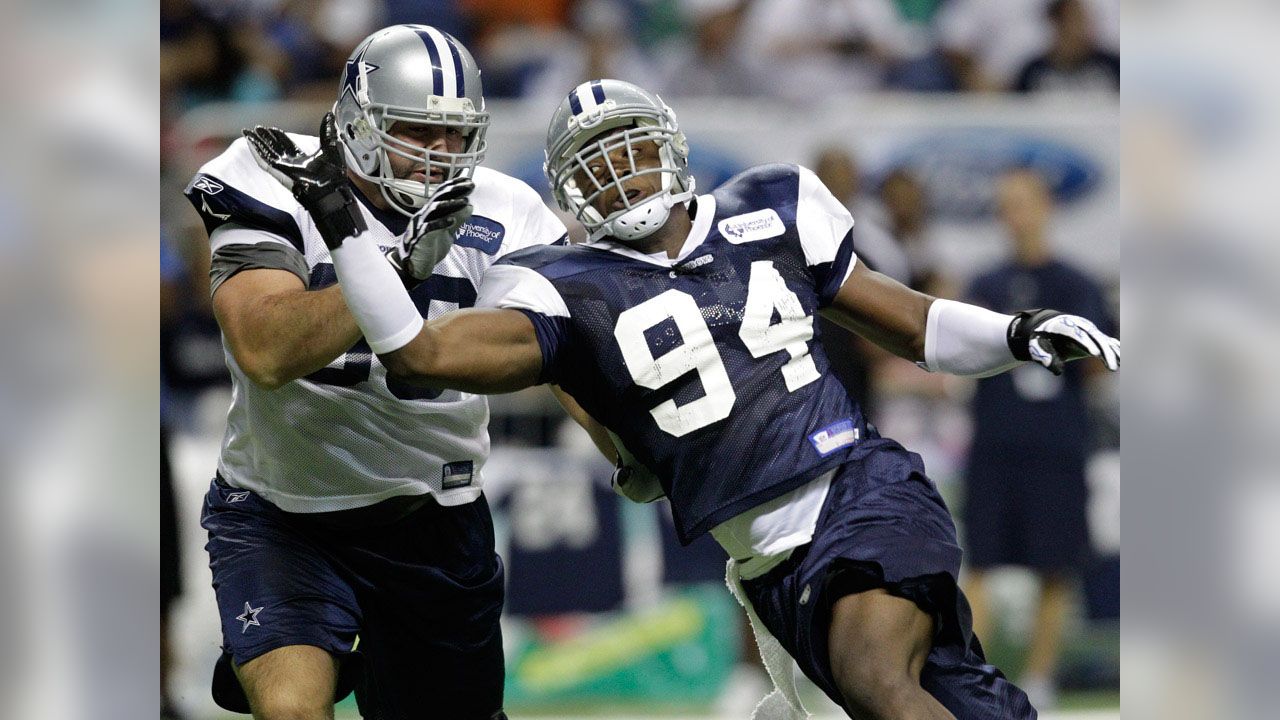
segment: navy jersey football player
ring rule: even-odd
[[[479,165],[488,123],[476,62],[456,39],[426,25],[399,25],[379,30],[358,45],[346,64],[333,113],[325,116],[319,138],[258,127],[203,167],[186,190],[211,234],[214,305],[235,389],[221,452],[202,518],[223,631],[224,652],[214,676],[214,697],[222,706],[264,718],[333,718],[333,700],[355,690],[365,717],[419,718],[427,707],[445,717],[490,719],[501,715],[504,667],[499,619],[503,601],[503,567],[494,550],[493,524],[480,483],[489,448],[487,400],[479,394],[414,387],[391,378],[369,350],[336,285],[328,245],[356,228],[387,253],[384,265],[423,318],[473,305],[482,276],[500,257],[519,248],[561,241],[566,229],[529,185]],[[289,173],[259,163],[260,147],[298,155],[311,150],[324,170],[286,188]]]
[[[752,168],[708,194],[696,195],[686,168],[688,148],[673,113],[657,97],[631,84],[607,79],[582,84],[560,105],[549,127],[546,170],[558,202],[585,223],[590,241],[576,246],[526,249],[505,257],[486,274],[477,307],[423,322],[372,241],[354,232],[331,251],[343,291],[368,341],[395,378],[429,386],[498,393],[545,382],[558,383],[619,440],[618,452],[647,469],[657,487],[623,487],[635,498],[668,497],[683,543],[709,532],[731,556],[730,576],[749,612],[768,630],[758,639],[786,649],[810,678],[853,715],[878,718],[1034,718],[1026,696],[985,661],[956,582],[960,559],[954,524],[918,456],[876,433],[830,372],[815,336],[814,313],[822,311],[879,344],[934,371],[987,376],[1033,360],[1058,373],[1066,360],[1099,355],[1113,371],[1119,364],[1119,344],[1082,318],[1039,309],[1006,315],[917,293],[864,267],[851,244],[852,217],[809,170],[788,164]],[[774,658],[773,708],[797,712],[793,683]],[[265,160],[285,168],[297,165],[295,156],[270,155]]]

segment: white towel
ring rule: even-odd
[[[767,630],[747,598],[743,589],[737,560],[729,559],[726,570],[726,582],[733,595],[746,611],[766,670],[776,688],[758,703],[750,720],[805,720],[811,716],[799,699],[792,666],[793,660],[777,639]]]

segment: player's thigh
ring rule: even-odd
[[[364,615],[359,649],[367,671],[357,694],[362,710],[370,715],[386,719],[438,717],[462,720],[492,717],[502,709],[504,664],[500,620],[503,603],[504,568],[494,551],[492,519],[484,498],[460,506],[442,507],[432,503],[364,547],[359,570],[365,578],[360,597]]]
[[[934,623],[932,617],[911,600],[890,594],[882,587],[836,598],[832,604],[828,643],[832,672],[845,694],[872,693],[884,690],[889,685],[905,682],[918,686],[919,678],[932,646]]]
[[[339,665],[337,658],[321,648],[305,645],[292,645],[274,649],[234,668],[256,720],[328,720],[333,718],[333,700],[337,684]]]
[[[288,646],[312,646],[337,656],[353,650],[361,614],[353,588],[321,538],[293,522],[289,517],[251,493],[215,482],[206,498],[202,524],[208,532],[207,548],[223,633],[223,650],[240,667],[265,654]]]

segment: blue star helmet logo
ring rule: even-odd
[[[358,102],[358,85],[360,77],[379,69],[379,66],[364,62],[364,57],[370,45],[366,44],[351,59],[346,62],[342,93],[344,97],[349,92]]]

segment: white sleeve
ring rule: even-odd
[[[824,305],[829,303],[856,265],[857,257],[852,246],[851,231],[854,225],[854,219],[846,207],[838,201],[815,174],[806,168],[799,167],[798,193],[796,211],[796,227],[806,262],[813,273],[818,293]]]
[[[424,324],[423,318],[411,299],[402,282],[373,240],[367,230],[358,236],[346,238],[341,246],[331,251],[335,269],[346,302],[374,353],[381,354],[400,349],[416,337]]]
[[[476,303],[477,307],[518,309],[531,311],[550,317],[570,317],[569,311],[562,297],[551,282],[532,269],[511,264],[498,264],[490,267],[482,279]]]
[[[539,195],[526,185],[522,184],[523,190],[514,196],[516,216],[524,218],[520,233],[513,238],[515,242],[505,243],[499,253],[499,257],[513,251],[529,246],[554,244],[567,236],[567,230],[557,215],[544,203]]]
[[[1006,335],[1014,317],[994,312],[978,306],[939,298],[929,308],[926,327],[923,368],[931,372],[943,372],[962,376],[985,377],[1008,370],[1022,362],[1013,357]]]
[[[796,225],[807,263],[810,267],[834,261],[842,244],[854,224],[854,220],[848,209],[834,197],[813,171],[799,166],[799,188],[796,212]]]

